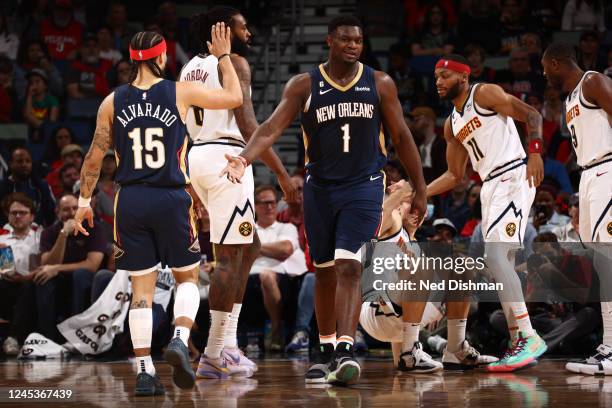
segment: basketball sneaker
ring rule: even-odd
[[[329,367],[334,353],[334,344],[325,343],[320,345],[318,350],[316,350],[313,360],[314,364],[309,368],[305,375],[305,380],[306,384],[327,383],[327,377],[330,371]]]
[[[244,356],[239,348],[224,348],[221,355],[225,358],[229,372],[231,377],[251,377],[257,369],[256,364]]]
[[[307,332],[303,330],[300,330],[295,333],[290,342],[286,347],[286,352],[291,353],[308,352],[309,348],[309,337]]]
[[[172,378],[174,383],[181,389],[189,389],[193,387],[195,383],[195,375],[192,368],[188,348],[179,337],[174,337],[169,343],[164,353],[164,360],[173,367],[173,374]]]
[[[455,352],[449,352],[446,346],[443,353],[442,362],[445,370],[449,370],[451,371],[458,370],[460,371],[473,369],[479,366],[488,364],[499,361],[497,357],[485,355],[481,355],[476,349],[469,344],[467,340],[464,340],[459,351]]]
[[[354,357],[354,353],[353,346],[345,342],[339,342],[333,356],[331,364],[329,368],[330,372],[327,376],[327,382],[331,384],[340,385],[351,385],[357,383],[359,379],[361,369],[359,364]]]
[[[546,343],[535,333],[529,336],[524,336],[522,332],[519,332],[517,340],[502,358],[502,359],[486,366],[487,371],[494,372],[510,372],[526,368],[531,367],[537,364],[537,360],[547,349]]]
[[[196,373],[197,378],[208,379],[228,379],[230,375],[230,371],[227,366],[227,361],[223,355],[218,359],[212,359],[208,358],[204,353],[200,359],[198,367]]]
[[[148,396],[163,395],[165,394],[165,390],[159,379],[157,375],[151,375],[145,372],[142,372],[137,375],[136,380],[136,385],[134,395],[137,396]]]
[[[355,333],[354,351],[358,353],[367,352],[368,350],[368,346],[366,342],[365,337],[362,331],[358,328]]]
[[[593,375],[612,375],[612,347],[604,344],[602,344],[596,348],[597,353],[579,362],[568,362],[565,367],[568,370],[575,373]]]
[[[421,343],[417,341],[414,344],[411,350],[401,353],[398,365],[398,369],[403,372],[422,373],[431,373],[439,371],[443,369],[442,363],[436,361],[427,353],[423,351]]]
[[[4,341],[2,346],[4,353],[8,356],[16,356],[19,354],[20,348],[18,341],[13,337],[8,336]]]

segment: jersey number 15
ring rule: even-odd
[[[163,129],[159,127],[155,128],[146,128],[144,132],[144,148],[141,139],[141,128],[136,128],[127,134],[128,136],[133,142],[132,150],[134,155],[133,160],[135,170],[139,170],[143,168],[143,155],[144,157],[144,162],[148,168],[155,169],[161,168],[165,162],[165,147],[163,141],[159,139],[163,138]]]

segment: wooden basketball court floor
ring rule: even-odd
[[[132,397],[135,375],[130,362],[64,361],[57,360],[23,362],[12,360],[0,364],[0,406],[23,407],[46,407],[57,406],[80,407],[212,407],[227,408],[250,407],[283,408],[288,407],[346,408],[377,407],[497,407],[612,407],[612,378],[575,375],[564,371],[564,362],[544,359],[537,366],[524,371],[508,374],[492,374],[477,370],[469,373],[449,373],[426,375],[399,374],[392,368],[390,359],[368,358],[362,361],[362,380],[353,387],[306,386],[302,377],[308,365],[305,359],[268,358],[258,361],[259,371],[251,379],[219,380],[198,380],[193,390],[180,390],[172,385],[169,366],[162,362],[157,362],[156,367],[167,390],[166,396],[138,398]],[[72,399],[62,401],[10,400],[7,394],[9,389],[70,389],[73,393]]]

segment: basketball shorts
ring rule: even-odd
[[[240,141],[222,139],[194,145],[191,149],[188,158],[191,183],[209,214],[211,242],[218,244],[248,244],[253,242],[254,226],[254,183],[252,166],[247,167],[241,182],[234,184],[225,177],[219,177],[220,173],[227,164],[225,154],[236,156],[242,151],[244,146]]]
[[[583,171],[581,177],[579,187],[579,233],[583,242],[612,242],[612,160],[589,168]]]
[[[346,183],[333,183],[317,181],[310,174],[306,178],[303,191],[305,228],[311,257],[316,267],[324,267],[333,265],[334,259],[355,259],[361,261],[360,249],[364,243],[369,242],[377,237],[382,215],[382,204],[384,195],[385,179],[383,171],[360,179]]]
[[[359,323],[368,334],[379,341],[386,342],[402,342],[403,324],[401,311],[396,311],[391,304],[383,302],[366,302],[362,304],[360,315]]]
[[[482,210],[482,229],[485,242],[501,242],[522,244],[526,229],[530,210],[535,197],[535,188],[529,186],[526,176],[526,167],[524,163],[516,167],[511,163],[505,168],[501,168],[489,175],[483,184],[480,195]]]
[[[115,243],[114,251],[117,268],[127,270],[133,275],[143,275],[156,270],[158,263],[178,271],[187,270],[199,265],[201,257],[192,199],[184,187],[170,188],[154,187],[136,184],[122,187],[117,193],[115,199],[114,239]]]

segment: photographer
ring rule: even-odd
[[[550,232],[556,227],[561,227],[566,225],[570,220],[570,218],[564,215],[557,213],[554,206],[555,202],[555,197],[550,191],[541,189],[536,194],[533,209],[533,218],[532,223],[539,233]]]

